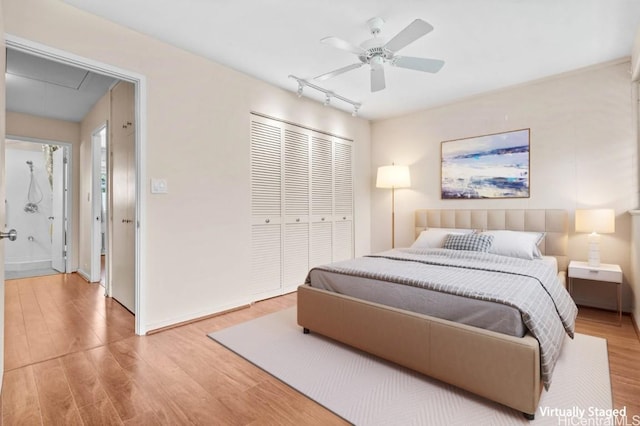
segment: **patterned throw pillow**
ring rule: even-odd
[[[416,240],[411,246],[411,248],[442,248],[446,239],[449,234],[467,234],[474,233],[473,229],[440,228],[430,228],[421,232]]]
[[[486,252],[490,248],[494,238],[492,235],[472,234],[459,235],[449,234],[446,239],[443,248],[457,250],[475,251]]]

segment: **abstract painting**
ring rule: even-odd
[[[486,135],[441,142],[441,199],[521,198],[526,198],[530,196],[529,189],[529,161],[530,155],[529,145],[530,128],[502,133]]]

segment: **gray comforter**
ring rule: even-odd
[[[430,289],[462,296],[505,304],[516,308],[521,312],[523,321],[540,345],[542,381],[547,390],[551,382],[552,373],[561,350],[565,333],[573,338],[577,307],[557,278],[557,271],[547,263],[477,252],[440,249],[397,249],[373,255],[317,267],[329,271]]]

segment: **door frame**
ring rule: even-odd
[[[107,150],[109,141],[108,133],[109,129],[108,122],[106,121],[93,130],[91,136],[91,153],[92,157],[91,172],[91,210],[92,214],[91,219],[91,234],[90,267],[90,282],[99,282],[101,277],[102,233],[102,220],[104,220],[106,228],[105,237],[105,243],[108,247],[109,233],[110,229],[108,217],[109,217],[109,210],[107,206],[107,218],[102,218],[101,166],[102,154],[101,140],[98,136],[103,130],[106,134]],[[105,295],[109,295],[108,289],[110,281],[109,280],[108,268],[105,267]],[[106,263],[110,262],[108,250],[106,250]],[[110,190],[109,185],[106,190]]]
[[[73,245],[73,230],[70,224],[73,223],[73,197],[68,196],[69,192],[68,190],[63,193],[64,204],[64,235],[66,250],[67,252],[64,261],[65,274],[71,272],[70,258],[75,249]],[[3,140],[13,140],[44,145],[56,145],[61,147],[65,150],[64,154],[67,159],[68,164],[73,164],[72,143],[44,139],[6,134]],[[65,189],[72,187],[74,177],[72,167],[65,167]]]
[[[71,157],[69,154],[69,147],[62,146],[62,186],[62,242],[62,271],[56,268],[56,260],[53,254],[53,246],[52,248],[52,268],[60,272],[67,273],[71,272],[70,267],[70,255],[73,253],[69,237],[72,236],[69,231],[71,221],[70,220],[69,188],[71,183],[70,178],[70,168],[69,166]],[[59,149],[52,153],[52,167],[55,169],[59,156],[57,152]],[[53,224],[52,245],[53,245],[55,232],[56,220]],[[53,208],[56,203],[52,203],[52,216],[55,220],[56,212]],[[54,174],[52,189],[56,190],[56,178]]]
[[[135,165],[136,169],[135,188],[136,195],[135,212],[135,270],[134,274],[135,284],[135,303],[136,307],[135,324],[135,334],[144,335],[147,331],[145,302],[146,298],[146,271],[143,265],[147,263],[145,258],[146,248],[146,230],[144,220],[140,220],[146,217],[146,200],[147,194],[143,190],[142,177],[146,175],[147,114],[147,81],[144,75],[106,63],[98,61],[27,39],[10,34],[5,34],[5,43],[7,47],[54,61],[78,67],[115,78],[133,83],[135,87]]]

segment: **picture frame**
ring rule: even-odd
[[[509,198],[530,198],[530,128],[516,130],[441,142],[441,199],[486,199]]]

